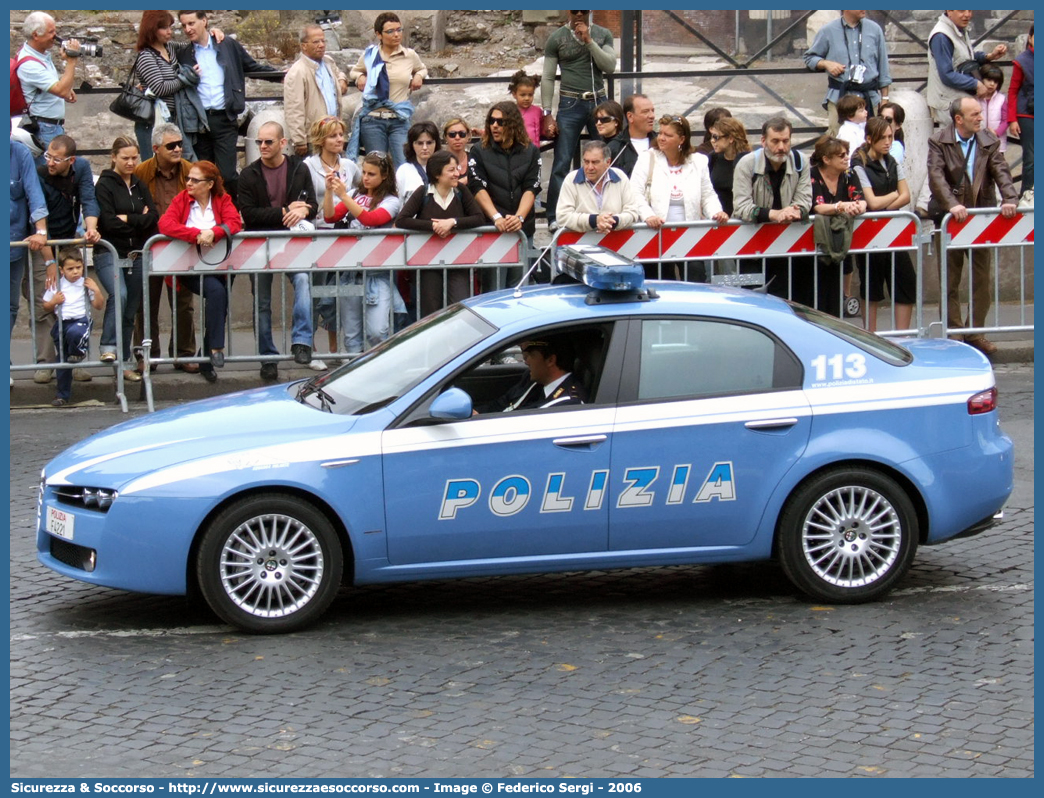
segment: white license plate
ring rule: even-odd
[[[48,506],[47,511],[46,528],[49,533],[68,540],[73,540],[74,532],[74,515],[69,512]]]

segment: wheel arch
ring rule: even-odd
[[[213,507],[202,520],[195,531],[186,560],[186,591],[190,597],[201,597],[196,570],[196,561],[204,533],[215,517],[231,504],[252,496],[268,494],[284,494],[307,502],[324,515],[334,528],[341,544],[343,557],[342,584],[351,584],[354,572],[354,550],[348,530],[340,516],[325,500],[313,493],[296,486],[280,485],[259,485],[229,495]]]
[[[875,471],[892,479],[902,488],[910,500],[917,515],[918,527],[918,546],[926,542],[929,530],[929,516],[926,502],[921,492],[910,478],[900,470],[875,460],[861,459],[850,459],[831,462],[821,466],[806,475],[791,487],[781,505],[775,521],[773,532],[772,553],[773,558],[778,558],[781,519],[784,514],[783,510],[794,495],[809,482],[817,478],[825,472],[841,468],[864,468]]]

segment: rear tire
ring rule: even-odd
[[[196,561],[198,584],[210,608],[225,621],[251,633],[284,633],[301,629],[317,620],[335,598],[340,583],[343,566],[342,548],[336,532],[326,516],[304,501],[289,494],[273,493],[247,497],[230,505],[217,515],[204,533]]]
[[[919,537],[917,514],[906,492],[890,477],[869,468],[835,468],[816,476],[798,488],[787,502],[779,519],[779,556],[784,572],[797,587],[815,599],[836,603],[860,603],[876,599],[888,592],[906,573],[913,561]]]

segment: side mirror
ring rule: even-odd
[[[473,410],[472,401],[468,393],[458,388],[450,388],[438,396],[432,403],[429,409],[429,415],[435,419],[460,420],[471,418]]]

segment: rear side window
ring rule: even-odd
[[[642,321],[641,356],[638,391],[638,399],[646,400],[760,392],[799,387],[801,383],[801,367],[791,353],[763,330],[745,325],[720,321],[691,319],[658,319]]]
[[[899,366],[907,365],[913,361],[913,355],[906,349],[889,340],[823,312],[792,302],[791,307],[797,316],[816,326],[826,330],[851,344],[892,365]]]

